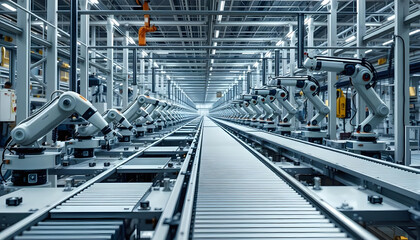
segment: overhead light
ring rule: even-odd
[[[143,57],[149,56],[148,55],[143,49],[142,52]]]
[[[279,46],[283,44],[285,42],[283,40],[279,40],[276,44],[276,46]]]
[[[258,61],[254,63],[253,67],[256,68],[257,68],[259,63],[258,62]]]
[[[328,50],[324,50],[321,54],[325,55],[326,54],[328,53]]]
[[[81,45],[81,44],[78,40],[77,45]]]
[[[327,5],[330,1],[331,0],[323,0],[321,3],[322,7],[323,6]]]
[[[215,38],[218,38],[220,33],[220,31],[219,30],[215,30]]]
[[[169,75],[166,75],[167,79],[170,80],[171,79]]]
[[[359,56],[356,54],[354,54],[354,58],[357,58]]]
[[[154,63],[154,67],[157,68],[159,67],[157,63],[155,61]]]
[[[217,21],[220,22],[222,21],[222,15],[218,15],[217,17]]]
[[[286,36],[287,38],[291,38],[294,32],[295,31],[291,31],[289,32],[288,32]]]
[[[120,26],[119,22],[113,18],[111,18],[111,21],[114,25],[119,26]]]
[[[210,67],[209,71],[212,71],[213,69],[213,67]]]
[[[344,41],[348,43],[355,40],[357,38],[353,35],[351,36]]]
[[[102,59],[106,62],[108,61],[107,58]]]
[[[59,33],[57,33],[57,37],[61,37],[63,36]]]
[[[265,54],[266,59],[267,58],[271,58],[272,53],[269,51]]]
[[[374,50],[370,49],[366,51],[365,50],[365,54],[367,54],[371,52],[374,52],[372,51]]]
[[[391,40],[387,41],[382,44],[383,46],[388,45],[394,42],[392,41],[394,40]]]
[[[221,0],[223,1],[220,1],[219,10],[220,11],[224,11],[225,4],[225,0]]]
[[[16,8],[13,7],[6,3],[2,3],[1,5],[11,11],[16,11]]]
[[[99,4],[99,1],[97,0],[89,0],[89,3],[92,4]]]
[[[391,15],[393,16],[389,16],[387,19],[387,21],[390,21],[395,19],[395,15]]]
[[[213,46],[217,46],[218,44],[219,43],[215,42],[214,41]]]
[[[118,69],[122,69],[122,67],[118,65],[116,65],[117,70]]]
[[[410,36],[420,32],[420,29],[416,29],[416,30],[410,32],[409,34]]]
[[[232,71],[228,71],[231,73],[239,73],[241,71],[230,70]]]
[[[211,54],[214,55],[215,55],[216,51],[216,49],[213,49]]]
[[[257,53],[254,52],[242,52],[243,55],[253,55]]]
[[[209,73],[210,77],[212,74],[213,73]]]
[[[215,63],[214,62],[214,59],[211,59],[211,64]]]
[[[128,43],[135,44],[135,42],[133,38],[131,37],[127,37],[127,40],[130,42]]]

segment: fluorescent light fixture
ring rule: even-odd
[[[394,40],[391,40],[387,41],[382,44],[383,46],[388,45],[394,42],[392,41]]]
[[[366,51],[365,50],[365,54],[367,54],[373,52],[373,51],[374,50],[370,49]]]
[[[211,64],[215,63],[214,62],[214,59],[211,59]]]
[[[127,37],[127,40],[130,42],[128,43],[135,44],[135,42],[133,38],[131,37]]]
[[[59,33],[57,33],[57,37],[61,37],[63,36]]]
[[[119,26],[120,26],[119,22],[113,18],[112,17],[111,21],[114,25]]]
[[[155,61],[154,63],[154,67],[158,68],[159,67],[157,63]]]
[[[220,31],[219,30],[215,30],[215,38],[218,38],[220,33]]]
[[[321,3],[322,7],[323,6],[327,5],[330,1],[331,0],[323,0]]]
[[[217,46],[218,44],[219,43],[215,42],[214,41],[213,46]]]
[[[409,33],[410,36],[420,32],[420,29],[417,29],[412,31]]]
[[[221,0],[220,3],[219,7],[219,11],[224,11],[225,4],[225,0]]]
[[[213,67],[210,67],[209,71],[212,71],[213,69]]]
[[[276,44],[276,46],[279,46],[283,44],[285,42],[283,40],[279,40]]]
[[[148,55],[143,49],[142,52],[143,57],[149,56]]]
[[[253,67],[256,68],[257,68],[259,63],[258,62],[258,61],[254,63]]]
[[[344,41],[348,43],[355,40],[356,38],[357,37],[353,35],[351,36]]]
[[[324,50],[321,54],[323,54],[323,55],[328,53],[328,50]]]
[[[286,36],[287,38],[291,38],[293,33],[295,32],[293,31],[289,31],[291,32],[288,32]]]
[[[107,58],[102,59],[106,62],[108,61]]]
[[[78,40],[77,45],[81,45],[81,44]]]
[[[213,73],[209,73],[210,77],[212,74]]]
[[[241,71],[230,70],[232,71],[228,71],[231,73],[239,73]]]
[[[89,3],[92,4],[99,4],[99,1],[97,0],[89,0]]]
[[[116,65],[117,70],[118,69],[122,69],[122,67],[118,65]]]
[[[395,19],[395,15],[391,15],[393,16],[389,16],[387,19],[387,21],[390,21]]]
[[[215,55],[216,51],[216,49],[213,49],[211,54],[214,55]]]
[[[272,53],[269,51],[265,54],[266,59],[267,58],[271,58]]]
[[[354,54],[354,58],[358,58],[358,55],[356,54]]]
[[[254,52],[242,52],[243,55],[253,55],[257,53]]]
[[[169,79],[171,79],[169,75],[166,75],[167,79],[171,80]]]
[[[2,3],[1,5],[11,11],[16,11],[16,8],[13,7],[6,3]]]
[[[217,21],[220,22],[222,21],[222,15],[218,15],[217,17]]]

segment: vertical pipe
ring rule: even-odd
[[[171,80],[168,80],[168,84],[167,89],[168,99],[171,99]]]
[[[275,50],[275,76],[279,76],[280,72],[279,74],[280,66],[280,52],[279,50]]]
[[[144,94],[145,92],[145,59],[146,55],[144,51],[142,51],[142,57],[140,61],[140,94]]]
[[[155,67],[152,66],[151,69],[151,85],[152,83],[151,89],[151,91],[154,95],[156,92],[156,78]]]
[[[72,0],[71,3],[70,30],[70,62],[71,67],[70,72],[70,86],[69,86],[71,91],[78,92],[77,89],[77,65],[78,53],[77,49],[78,23],[78,0]]]
[[[303,68],[304,50],[304,43],[305,33],[304,18],[304,14],[299,14],[298,17],[298,39],[297,44],[298,42],[297,55],[297,67],[299,68]]]
[[[405,146],[405,128],[408,124],[409,114],[409,50],[410,43],[409,38],[410,25],[405,23],[404,19],[409,13],[409,0],[395,0],[394,7],[395,5],[395,29],[394,31],[396,36],[394,41],[395,43],[395,65],[394,72],[395,82],[394,80],[395,88],[394,119],[395,155],[394,153],[394,158],[397,163],[407,164],[408,162],[405,157],[405,149],[410,146]]]
[[[23,10],[17,8],[17,23],[18,27],[22,29],[22,33],[17,35],[16,41],[17,49],[17,62],[19,69],[17,72],[17,79],[15,85],[17,101],[17,108],[16,123],[18,124],[29,116],[29,108],[30,104],[29,97],[29,83],[31,47],[31,40],[30,32],[31,20],[30,15]],[[30,11],[31,1],[29,0],[18,0],[17,3],[25,9]]]

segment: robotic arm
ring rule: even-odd
[[[288,101],[288,97],[289,93],[285,88],[281,88],[276,90],[276,97],[279,103],[286,109],[287,113],[282,119],[282,122],[285,123],[289,122],[295,115],[297,113],[297,109]]]
[[[22,146],[30,146],[37,143],[37,140],[45,135],[59,125],[63,121],[74,113],[81,115],[84,119],[88,121],[103,133],[106,138],[114,137],[115,133],[109,126],[100,113],[98,113],[94,106],[82,96],[74,92],[68,91],[55,98],[42,107],[41,109],[31,116],[23,121],[11,131],[12,140],[11,144],[19,144]]]
[[[363,131],[369,133],[384,119],[389,115],[389,108],[380,98],[374,89],[376,82],[376,72],[372,64],[363,59],[335,58],[337,57],[315,57],[313,58],[307,58],[304,63],[305,67],[311,70],[318,71],[323,71],[336,72],[342,75],[349,76],[353,85],[357,92],[365,102],[372,114],[369,115],[357,128],[357,132]]]
[[[242,107],[247,113],[247,118],[250,119],[255,113],[251,108],[250,110],[250,105],[248,101],[244,101],[241,105],[242,105]]]
[[[102,114],[102,117],[104,117],[105,121],[109,123],[112,122],[118,123],[132,131],[133,127],[127,120],[119,111],[114,109],[109,109],[111,110],[108,110]],[[99,129],[95,126],[92,124],[87,125],[89,126],[85,126],[79,127],[78,132],[80,136],[92,136],[96,134],[101,129]]]
[[[274,102],[276,99],[275,94],[276,96],[276,90],[274,89],[254,89],[254,94],[264,96],[266,100],[265,102],[271,109],[272,114],[268,117],[272,119],[273,119],[281,115],[282,111]]]
[[[129,107],[125,110],[124,110],[123,114],[127,121],[132,122],[138,118],[140,117],[147,118],[149,114],[146,109],[141,108],[144,104],[148,104],[150,105],[146,108],[153,108],[153,109],[158,105],[159,101],[153,98],[151,98],[147,96],[142,95],[137,97]]]
[[[263,118],[268,120],[272,120],[273,110],[266,104],[267,102],[265,97],[259,96],[258,95],[257,100],[259,104],[265,112],[265,116],[264,114]]]
[[[259,107],[257,106],[258,102],[257,101],[256,96],[248,95],[244,95],[244,99],[249,101],[249,105],[252,109],[254,112],[254,116],[253,114],[252,119],[256,119],[263,114],[263,113]]]
[[[329,108],[322,101],[318,96],[319,84],[315,79],[310,76],[297,76],[293,77],[276,77],[269,80],[269,86],[281,87],[282,86],[295,86],[302,89],[302,91],[310,102],[311,102],[318,111],[318,112],[308,123],[309,126],[317,126],[326,116],[329,112]]]

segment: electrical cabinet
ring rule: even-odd
[[[16,98],[15,91],[11,89],[0,89],[0,122],[11,122],[15,121],[16,111]]]

